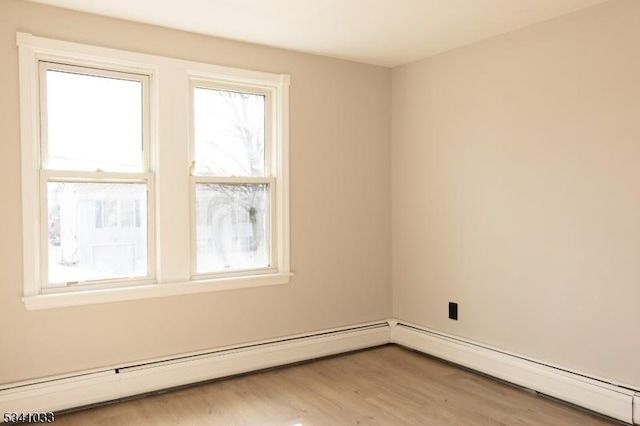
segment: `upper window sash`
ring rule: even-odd
[[[195,176],[253,178],[277,176],[277,163],[280,159],[273,155],[272,147],[279,142],[277,130],[278,116],[274,113],[278,108],[277,87],[266,87],[262,85],[239,85],[213,79],[194,78],[190,79],[190,148],[191,174]],[[249,149],[244,153],[239,150],[232,152],[225,151],[226,147],[221,144],[213,144],[213,153],[202,152],[203,145],[197,142],[204,137],[222,136],[237,141],[247,135],[231,134],[239,131],[238,127],[243,127],[242,131],[260,142],[261,156]],[[231,164],[227,167],[207,167],[207,161],[215,160],[216,156]],[[227,116],[215,117],[217,108],[225,108]],[[237,126],[233,129],[223,129],[224,125],[232,122]],[[254,158],[233,158],[245,154]],[[225,135],[220,135],[225,130],[229,132]],[[221,123],[225,118],[228,123]],[[243,164],[245,159],[250,164]],[[208,153],[211,158],[206,159]],[[199,119],[201,124],[197,126]]]
[[[41,168],[52,170],[103,171],[126,173],[143,173],[151,170],[150,161],[150,112],[149,75],[115,70],[108,68],[96,68],[39,60],[40,132]],[[74,155],[77,160],[56,158],[55,154]],[[51,129],[51,114],[56,120],[57,128]],[[121,102],[115,109],[108,100]],[[117,164],[127,159],[131,164]]]

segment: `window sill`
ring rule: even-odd
[[[275,273],[266,275],[201,280],[182,283],[159,284],[103,289],[85,290],[65,293],[45,294],[26,296],[22,298],[27,310],[36,310],[106,303],[183,295],[265,286],[288,284],[293,273]]]

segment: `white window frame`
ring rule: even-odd
[[[16,33],[19,58],[21,132],[23,242],[23,301],[28,309],[42,309],[170,296],[269,285],[282,285],[290,282],[289,193],[289,76],[220,66],[44,38],[24,33]],[[42,171],[40,147],[40,65],[42,61],[149,76],[148,148],[145,174],[134,179],[148,182],[149,277],[122,284],[104,282],[97,286],[78,286],[63,292],[43,292],[43,280],[46,276],[45,256],[42,248],[48,241],[42,225],[46,220],[43,200],[42,182],[51,171]],[[213,81],[220,84],[258,88],[272,96],[271,109],[272,121],[269,159],[272,200],[271,213],[272,267],[264,271],[244,271],[232,274],[210,275],[193,274],[195,258],[191,238],[194,215],[190,189],[195,188],[190,167],[193,156],[190,126],[190,89],[193,81]],[[92,172],[101,181],[131,180],[131,174]],[[55,171],[55,178],[79,179],[75,172]]]
[[[151,167],[149,156],[151,150],[149,133],[149,90],[150,74],[135,73],[128,69],[116,69],[112,66],[108,68],[89,67],[75,64],[73,58],[47,57],[43,55],[38,58],[39,129],[39,142],[35,148],[40,150],[40,185],[38,189],[40,210],[40,270],[41,280],[39,289],[41,294],[76,291],[81,286],[88,286],[92,289],[106,288],[136,284],[153,283],[155,279],[155,245],[154,218],[155,214],[154,189],[154,174]],[[67,283],[65,287],[48,284],[48,255],[49,248],[47,235],[48,229],[46,218],[48,214],[47,186],[48,182],[75,183],[95,183],[144,184],[147,188],[147,274],[141,277],[92,280],[85,283]],[[47,166],[48,152],[46,72],[50,70],[77,73],[84,75],[90,75],[98,77],[124,78],[141,83],[143,100],[142,105],[143,130],[142,135],[142,172],[132,172],[76,171],[51,169]],[[65,63],[58,63],[61,59]]]
[[[278,181],[277,168],[279,160],[273,147],[277,146],[278,128],[275,124],[278,120],[278,101],[276,88],[251,85],[228,84],[228,82],[210,78],[194,77],[190,80],[191,109],[190,124],[190,151],[191,177],[190,193],[192,197],[191,204],[192,211],[191,218],[191,262],[192,280],[225,277],[235,277],[249,274],[258,275],[275,273],[278,269],[278,262],[277,255],[280,250],[277,235],[279,225],[278,220],[278,195],[280,190],[277,186]],[[228,272],[197,273],[196,207],[196,184],[264,184],[268,186],[270,201],[269,225],[270,235],[269,259],[271,263],[268,267]],[[264,96],[265,100],[264,172],[264,176],[249,176],[243,177],[197,174],[195,170],[195,127],[194,96],[196,88],[238,92],[256,95]]]

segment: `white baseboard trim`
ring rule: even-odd
[[[196,353],[134,365],[123,365],[82,373],[8,385],[0,386],[0,412],[35,412],[64,410],[169,388],[292,363],[379,345],[387,344],[391,336],[388,322],[377,322],[272,340]]]
[[[630,424],[634,422],[640,425],[640,396],[634,396],[634,391],[580,375],[538,363],[521,357],[492,349],[470,341],[407,323],[391,321],[391,342],[455,363],[492,376],[574,404]]]
[[[0,412],[28,412],[57,411],[85,406],[174,387],[351,351],[392,343],[410,348],[583,407],[630,424],[640,424],[640,393],[595,379],[549,366],[457,337],[397,320],[389,320],[346,327],[194,353],[168,358],[149,360],[143,363],[130,364],[0,386]]]

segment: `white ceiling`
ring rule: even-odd
[[[29,0],[35,2],[226,38],[385,66],[394,66],[414,61],[603,2],[608,0]]]

